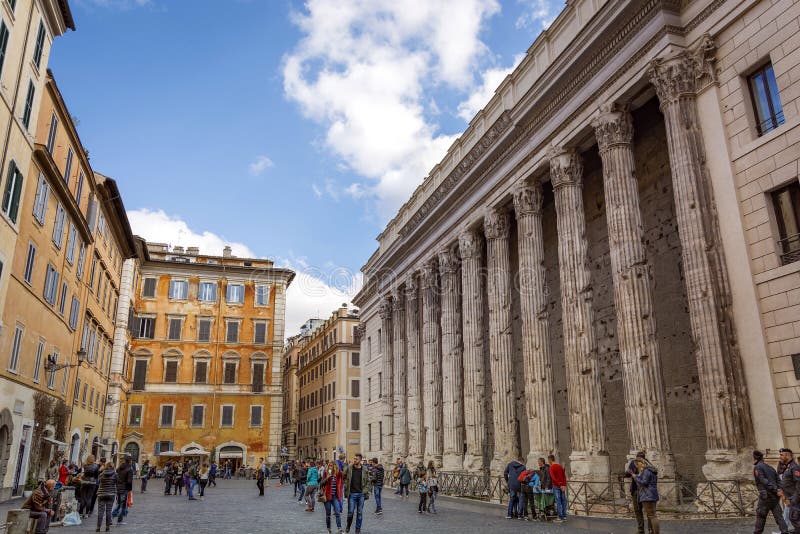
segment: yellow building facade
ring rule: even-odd
[[[285,293],[294,276],[293,271],[274,267],[272,261],[234,257],[227,246],[222,256],[201,255],[197,248],[170,247],[148,242],[139,261],[139,273],[134,282],[135,307],[129,327],[133,339],[127,369],[131,392],[122,421],[121,447],[139,462],[147,459],[158,461],[175,454],[197,454],[221,461],[230,460],[234,466],[253,465],[262,457],[274,462],[280,457],[282,398],[280,369],[284,330]]]

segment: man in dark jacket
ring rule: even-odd
[[[753,451],[754,467],[754,477],[756,486],[759,496],[756,511],[756,520],[754,534],[762,534],[766,523],[767,516],[771,512],[782,534],[788,532],[788,528],[783,518],[782,511],[780,505],[780,499],[778,495],[779,485],[778,475],[772,467],[765,463],[763,453],[758,450]]]
[[[52,493],[56,484],[55,480],[48,480],[40,485],[23,504],[22,508],[30,510],[30,518],[36,520],[35,534],[44,534],[48,532],[51,518],[53,517],[54,513],[52,501]]]
[[[383,513],[381,497],[385,478],[385,470],[376,457],[371,460],[372,466],[371,476],[372,474],[371,484],[374,492],[376,507],[375,514],[379,515]]]
[[[298,502],[302,502],[305,494],[307,475],[306,462],[301,462],[298,466],[297,472],[297,476],[299,495]]]
[[[656,513],[656,508],[659,497],[657,488],[658,474],[656,467],[644,460],[636,463],[641,474],[634,477],[638,490],[638,499],[641,504],[644,515],[647,517],[650,534],[659,534],[659,524]]]
[[[800,468],[793,458],[793,452],[787,448],[780,448],[780,460],[784,467],[781,483],[781,488],[778,494],[789,508],[789,519],[796,532],[800,532]]]
[[[348,512],[346,532],[349,533],[355,514],[355,533],[360,534],[362,525],[364,501],[368,499],[371,485],[370,480],[366,466],[362,464],[362,454],[356,454],[353,459],[352,463],[345,466],[344,473],[344,492],[348,502]]]
[[[635,479],[635,477],[641,474],[637,462],[644,462],[645,458],[645,454],[642,452],[638,452],[635,457],[630,463],[624,476],[631,479],[630,490],[632,504],[637,522],[637,534],[645,534],[644,523],[644,517],[641,504],[638,497],[639,491]]]
[[[118,513],[118,524],[124,524],[124,519],[127,515],[127,502],[128,492],[132,490],[133,482],[133,470],[130,464],[130,457],[126,456],[117,469],[117,481],[116,485],[117,495],[117,501],[116,510]]]
[[[509,501],[506,520],[523,516],[520,504],[521,496],[521,488],[519,480],[519,476],[525,470],[524,459],[520,457],[516,460],[509,463],[505,469],[503,476],[508,486],[509,494]]]

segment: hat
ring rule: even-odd
[[[637,458],[647,459],[646,458],[646,456],[644,452],[640,451],[641,452],[637,452],[636,457]]]
[[[764,455],[760,450],[754,450],[752,454],[754,459],[757,460],[763,459]]]
[[[792,450],[788,448],[780,448],[779,451],[779,453],[786,453],[793,454]]]

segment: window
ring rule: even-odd
[[[40,372],[42,365],[42,359],[45,345],[45,341],[43,339],[39,339],[36,354],[35,364],[33,376],[33,381],[38,384],[40,377]]]
[[[372,423],[368,424],[368,449],[371,450],[372,450]]]
[[[67,282],[62,282],[61,291],[58,310],[59,314],[63,317],[65,309],[68,287]]]
[[[234,405],[223,405],[221,408],[221,427],[232,427],[234,419]]]
[[[194,382],[200,384],[205,384],[207,381],[207,372],[208,362],[204,361],[195,361],[195,371]]]
[[[76,202],[80,207],[83,185],[84,179],[84,175],[82,169],[79,173],[75,196]]]
[[[169,293],[169,298],[175,300],[186,300],[188,297],[188,280],[170,280]]]
[[[88,393],[88,383],[84,382],[83,387],[81,402],[85,408],[86,404]]]
[[[45,37],[45,29],[43,21],[40,21],[34,50],[33,59],[36,66],[39,69],[40,65],[43,52]]]
[[[24,273],[24,278],[27,283],[31,284],[32,280],[32,276],[35,263],[36,252],[36,248],[33,243],[29,243],[28,251],[26,261]]]
[[[204,318],[200,318],[198,321],[198,341],[205,342],[211,342],[211,333],[212,319]]]
[[[368,382],[367,387],[367,391],[368,395],[367,402],[370,402],[371,400],[371,387],[372,381],[371,377],[368,377],[367,380]]]
[[[200,282],[198,290],[198,300],[204,302],[216,302],[217,296],[217,282]]]
[[[378,386],[378,398],[382,398],[383,397],[382,386],[383,388],[382,379],[382,373],[380,372],[379,371],[377,380]]]
[[[226,343],[238,343],[239,337],[239,322],[235,320],[231,320],[226,322]]]
[[[161,405],[160,427],[172,427],[174,419],[174,405]]]
[[[224,371],[223,384],[235,384],[236,380],[237,362],[224,362]]]
[[[49,304],[54,305],[56,304],[56,300],[59,287],[59,281],[60,275],[52,265],[48,264],[44,290],[43,294],[44,298]]]
[[[265,363],[253,363],[252,370],[252,380],[253,392],[263,392],[264,381]]]
[[[240,304],[243,302],[244,286],[241,284],[228,284],[226,290],[226,302],[230,304]]]
[[[73,404],[77,404],[79,399],[81,382],[79,378],[76,378],[76,384],[73,397]]]
[[[360,353],[358,352],[355,352],[351,353],[351,366],[354,367],[359,367],[360,363]]]
[[[784,116],[773,68],[771,63],[767,63],[748,77],[748,84],[755,114],[757,132],[759,136],[763,135],[784,123]]]
[[[157,278],[144,278],[142,284],[142,298],[155,298],[156,294],[156,288]]]
[[[129,405],[129,409],[128,424],[129,427],[140,427],[142,418],[143,406],[141,405]]]
[[[145,389],[147,369],[148,362],[145,360],[139,359],[134,362],[133,380],[132,389],[137,391],[141,391]]]
[[[23,110],[23,114],[21,118],[22,122],[26,129],[30,129],[30,123],[32,112],[33,103],[35,94],[35,87],[33,81],[29,79],[29,84],[25,102]]]
[[[4,192],[2,206],[2,212],[6,214],[13,223],[17,222],[23,180],[23,176],[13,160],[9,163],[9,171]]]
[[[93,387],[89,395],[89,404],[88,402],[89,407],[89,411],[93,410],[95,395]]]
[[[4,21],[0,23],[0,75],[2,72],[3,67],[10,33]]]
[[[69,264],[72,265],[74,264],[75,254],[77,243],[78,238],[77,233],[77,227],[71,223],[69,226],[67,246],[66,255],[66,259]]]
[[[379,450],[383,450],[383,432],[382,421],[378,421],[379,429],[378,434],[379,442]]]
[[[69,186],[70,178],[73,164],[74,154],[72,148],[68,146],[68,149],[65,167],[64,174],[63,178],[68,188]]]
[[[79,256],[76,275],[78,280],[82,280],[83,271],[85,263],[86,246],[82,243],[81,243],[79,252]]]
[[[269,285],[255,285],[255,306],[268,306],[269,303],[270,287]]]
[[[39,177],[34,203],[33,211],[33,215],[40,225],[44,225],[45,221],[47,206],[49,197],[50,187],[42,173]]]
[[[267,323],[264,321],[254,321],[254,344],[266,344]]]
[[[168,339],[174,341],[181,340],[181,335],[183,318],[170,317],[168,327]]]
[[[352,412],[351,413],[351,431],[360,431],[360,412],[356,411]]]
[[[154,339],[155,317],[139,317],[138,338],[143,339]]]
[[[55,372],[50,372],[48,378],[48,382],[47,386],[50,390],[54,389],[55,379]],[[58,350],[54,350],[52,354],[53,362],[58,365],[59,354]],[[66,371],[62,372],[66,375]]]
[[[257,405],[251,405],[250,414],[250,427],[258,427],[262,426],[262,420],[263,406]]]
[[[204,417],[205,405],[193,405],[192,408],[191,427],[198,427],[202,428],[204,425]]]
[[[800,184],[796,181],[771,193],[773,205],[779,233],[779,254],[784,265],[800,260]]]
[[[351,380],[351,397],[356,398],[360,397],[360,381],[358,380]]]
[[[174,360],[165,361],[164,383],[177,383],[178,361]]]
[[[46,146],[48,152],[52,155],[55,146],[55,142],[59,121],[54,111],[51,116],[51,121]]]
[[[58,203],[54,226],[52,238],[53,243],[60,249],[62,245],[63,239],[64,230],[66,221],[66,213],[62,204]]]
[[[80,308],[80,304],[78,299],[73,294],[70,309],[69,324],[73,330],[77,329],[77,325]]]

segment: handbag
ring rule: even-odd
[[[327,502],[327,498],[325,493],[324,491],[320,491],[320,492],[317,499],[319,503],[325,503]]]

